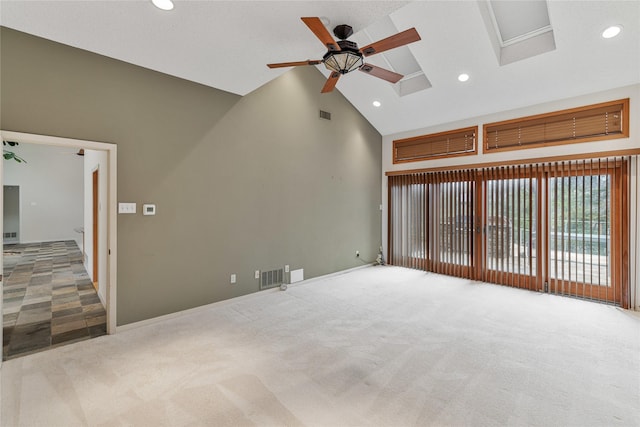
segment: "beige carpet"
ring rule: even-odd
[[[398,426],[461,425],[620,426],[640,425],[640,318],[634,313],[595,303],[462,280],[394,267],[370,267],[330,278],[289,287],[287,291],[272,290],[218,305],[204,311],[5,362],[2,366],[2,426],[72,426],[76,425],[193,426],[257,425],[262,426]]]

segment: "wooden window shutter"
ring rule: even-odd
[[[512,150],[522,148],[530,148],[543,146],[629,137],[629,99],[615,101],[544,114],[488,124],[484,126],[484,152],[490,152]]]
[[[476,136],[478,131],[478,126],[433,134],[425,135],[393,141],[393,163],[400,163],[427,160],[435,158],[448,157],[452,157],[464,155],[473,155],[477,154]]]

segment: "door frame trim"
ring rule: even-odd
[[[0,130],[0,134],[4,140],[13,140],[19,142],[43,145],[80,148],[107,152],[107,162],[108,187],[107,196],[107,248],[106,259],[107,267],[106,294],[106,316],[107,334],[116,334],[117,314],[116,304],[117,300],[117,147],[116,143],[109,143],[52,136],[24,133],[20,132]],[[3,185],[3,165],[0,161],[0,186]],[[0,273],[3,267],[2,257],[0,257]],[[0,233],[2,233],[2,221],[0,221]],[[2,301],[0,297],[0,313],[2,309]],[[0,194],[0,208],[2,208],[2,202]]]
[[[98,291],[99,285],[99,258],[100,254],[99,249],[99,207],[100,203],[99,198],[99,174],[100,172],[98,164],[91,172],[92,182],[92,214],[91,212],[92,220],[92,268],[92,280],[94,288]]]

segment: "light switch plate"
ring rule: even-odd
[[[135,214],[136,212],[136,203],[125,203],[122,202],[118,203],[118,213],[121,214]]]

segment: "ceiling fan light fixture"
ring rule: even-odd
[[[458,76],[458,80],[461,82],[465,82],[469,80],[470,76],[468,75],[469,74],[463,73]]]
[[[173,9],[174,7],[172,0],[152,0],[152,3],[158,8],[162,10],[168,11]]]
[[[364,63],[361,52],[339,51],[337,52],[329,52],[323,57],[323,62],[328,70],[345,74],[360,68]]]

